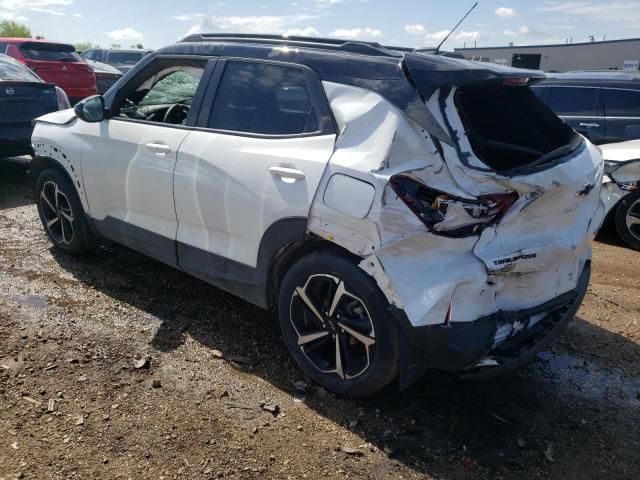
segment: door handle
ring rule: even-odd
[[[148,149],[159,155],[163,155],[167,154],[171,152],[171,147],[165,144],[159,143],[147,143],[146,146]]]
[[[301,180],[305,178],[305,173],[298,169],[289,167],[277,166],[272,166],[268,168],[271,175],[281,177],[285,181],[293,182],[297,180]]]
[[[596,123],[580,123],[579,125],[580,127],[591,128],[595,128],[600,127],[600,124]]]

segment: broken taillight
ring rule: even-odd
[[[428,187],[413,178],[402,175],[396,175],[391,178],[390,183],[396,193],[403,201],[433,233],[451,237],[465,237],[479,234],[485,227],[494,223],[502,217],[518,198],[517,193],[484,195],[475,199],[467,199],[454,196]]]
[[[527,77],[508,77],[503,80],[503,85],[509,85],[513,86],[522,85],[527,85],[531,79]]]

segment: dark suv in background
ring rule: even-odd
[[[133,49],[90,49],[81,53],[81,56],[86,60],[90,60],[107,64],[112,66],[124,73],[125,73],[129,70],[143,58],[151,52],[151,50]]]
[[[579,132],[596,144],[612,143],[640,138],[640,72],[589,72],[585,71],[559,74],[548,74],[547,79],[533,87],[534,92],[559,116]]]

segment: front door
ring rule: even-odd
[[[85,188],[91,215],[99,232],[104,236],[170,264],[176,264],[175,242],[177,223],[173,198],[173,175],[179,147],[189,133],[185,126],[193,98],[197,91],[204,71],[204,63],[180,59],[173,61],[163,59],[149,65],[127,85],[123,86],[121,98],[115,100],[111,107],[112,118],[96,124],[82,124],[81,137],[85,137],[82,165]]]
[[[606,119],[606,138],[607,142],[615,142],[626,141],[640,138],[640,90],[635,90],[613,89],[603,88],[602,93],[604,104]]]
[[[605,142],[605,123],[599,93],[600,89],[595,87],[555,86],[550,88],[547,102],[550,108],[560,117],[577,131],[594,143],[599,144]]]
[[[176,209],[179,224],[177,233],[179,263],[184,270],[214,280],[222,278],[242,281],[257,267],[260,244],[268,228],[280,220],[293,218],[306,219],[319,183],[334,148],[335,132],[321,85],[314,73],[305,67],[266,62],[233,60],[219,61],[213,78],[219,78],[217,88],[212,88],[202,105],[212,105],[197,118],[199,129],[188,136],[179,149],[174,181]]]

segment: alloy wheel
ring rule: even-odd
[[[628,230],[636,239],[640,240],[640,199],[637,199],[628,209],[626,215],[626,225]]]
[[[353,379],[365,373],[370,366],[375,350],[375,331],[369,312],[361,299],[347,291],[344,281],[331,275],[320,274],[310,276],[304,285],[297,287],[292,296],[290,306],[290,320],[298,337],[297,345],[310,363],[322,373],[334,374],[341,379]]]
[[[45,220],[45,224],[47,231],[52,239],[58,244],[70,245],[74,237],[74,217],[70,202],[65,194],[61,191],[56,183],[52,180],[45,182],[40,192],[39,201],[42,214]]]

